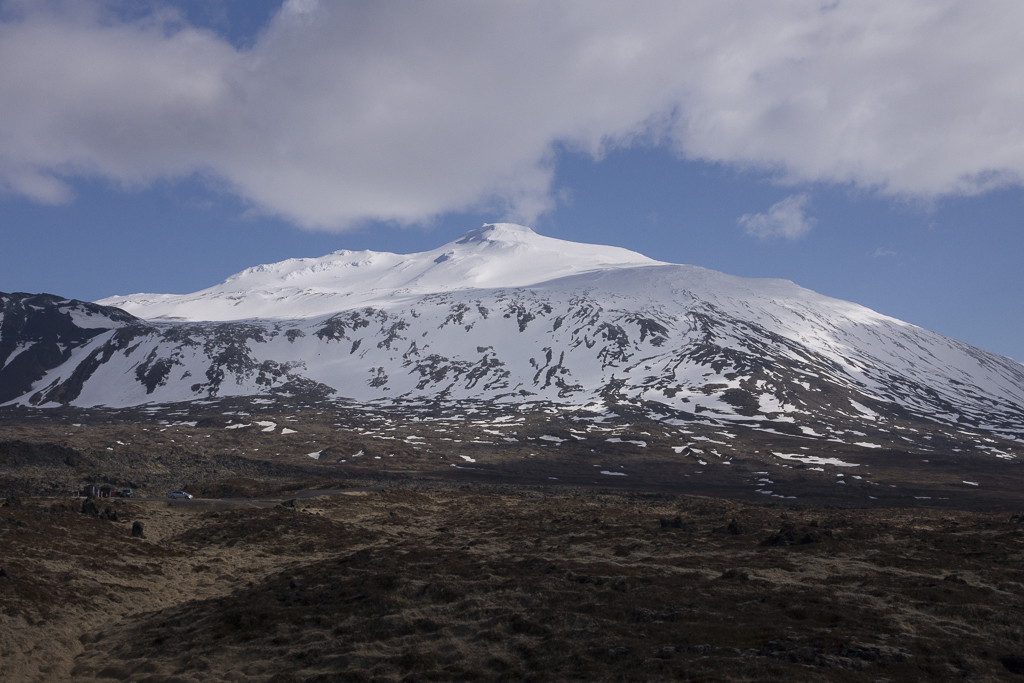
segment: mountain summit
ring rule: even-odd
[[[638,253],[615,247],[583,244],[541,236],[526,226],[505,223],[484,225],[439,248],[425,252],[403,255],[384,252],[343,250],[318,258],[300,258],[249,268],[208,289],[187,295],[143,294],[110,297],[96,303],[115,306],[143,318],[158,320],[222,321],[255,318],[291,319],[331,313],[343,308],[377,304],[427,294],[461,289],[523,287],[562,277],[615,268],[663,265]]]

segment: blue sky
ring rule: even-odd
[[[671,4],[624,17],[601,4],[583,20],[557,3],[466,5],[420,3],[400,16],[357,3],[221,1],[95,4],[0,3],[0,290],[49,292],[88,300],[136,292],[189,292],[209,286],[250,265],[347,248],[411,252],[433,248],[484,222],[517,219],[552,237],[622,246],[665,261],[696,264],[737,275],[782,278],[1024,361],[1023,189],[1024,135],[1018,130],[1019,94],[999,87],[1019,64],[1014,28],[1024,25],[1014,4],[965,22],[966,5],[950,2],[941,13],[926,3],[863,4],[852,9],[814,2],[777,2],[759,17],[718,2],[679,17]],[[851,42],[853,29],[876,24],[886,30]],[[37,50],[48,40],[59,47],[57,64]],[[717,31],[726,36],[709,47],[691,47]],[[877,50],[878,36],[894,36],[891,50]],[[792,42],[761,37],[796,34]]]

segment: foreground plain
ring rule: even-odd
[[[1019,444],[916,420],[866,427],[854,443],[699,420],[676,424],[648,417],[643,406],[617,405],[605,412],[567,411],[543,403],[505,407],[476,404],[371,406],[244,398],[119,410],[4,408],[0,419],[0,564],[0,681],[266,682],[369,681],[822,681],[1023,680],[1024,672],[1024,511]],[[88,483],[135,489],[140,499],[87,501],[70,494]],[[193,501],[167,501],[166,491],[183,488],[198,496]],[[146,537],[131,536],[137,522]]]
[[[435,483],[292,500],[286,494],[304,484],[234,479],[221,486],[247,495],[287,498],[267,508],[244,502],[102,502],[99,516],[82,511],[82,499],[10,499],[0,529],[0,679],[14,681],[281,681],[574,680],[815,681],[1014,680],[1024,668],[1024,524],[1015,514],[924,509],[830,509],[806,506],[763,507],[709,498],[590,489],[509,487]],[[132,523],[141,521],[146,538],[131,538]]]

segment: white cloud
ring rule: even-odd
[[[880,247],[876,249],[873,255],[875,258],[879,258],[896,256],[898,254],[896,252],[890,249]]]
[[[805,216],[804,209],[809,200],[808,194],[790,196],[771,206],[767,213],[745,214],[738,219],[738,223],[743,227],[746,233],[762,239],[777,238],[796,239],[803,236],[813,228],[815,219]]]
[[[842,2],[791,0],[621,3],[601,0],[385,3],[288,1],[250,48],[237,48],[216,35],[157,14],[138,21],[119,20],[97,4],[8,2],[0,26],[0,187],[45,202],[65,201],[71,196],[63,180],[80,176],[112,179],[128,187],[198,173],[218,180],[259,209],[311,227],[341,228],[367,218],[419,222],[444,212],[490,207],[527,220],[555,205],[550,188],[557,144],[599,155],[610,148],[640,141],[669,145],[683,157],[772,171],[782,183],[833,182],[924,198],[1021,183],[1024,176],[1024,87],[1024,5],[1014,1],[919,0]]]
[[[282,6],[282,10],[285,12],[290,12],[298,14],[306,14],[315,11],[319,6],[319,0],[285,0]]]

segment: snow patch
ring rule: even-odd
[[[856,467],[861,466],[858,464],[848,463],[835,458],[825,458],[803,454],[789,454],[777,452],[771,452],[775,456],[786,460],[797,461],[805,464],[824,465],[831,465],[841,467]]]
[[[606,439],[607,442],[614,443],[626,443],[635,445],[641,447],[647,447],[647,442],[642,440],[624,440],[616,437]]]

